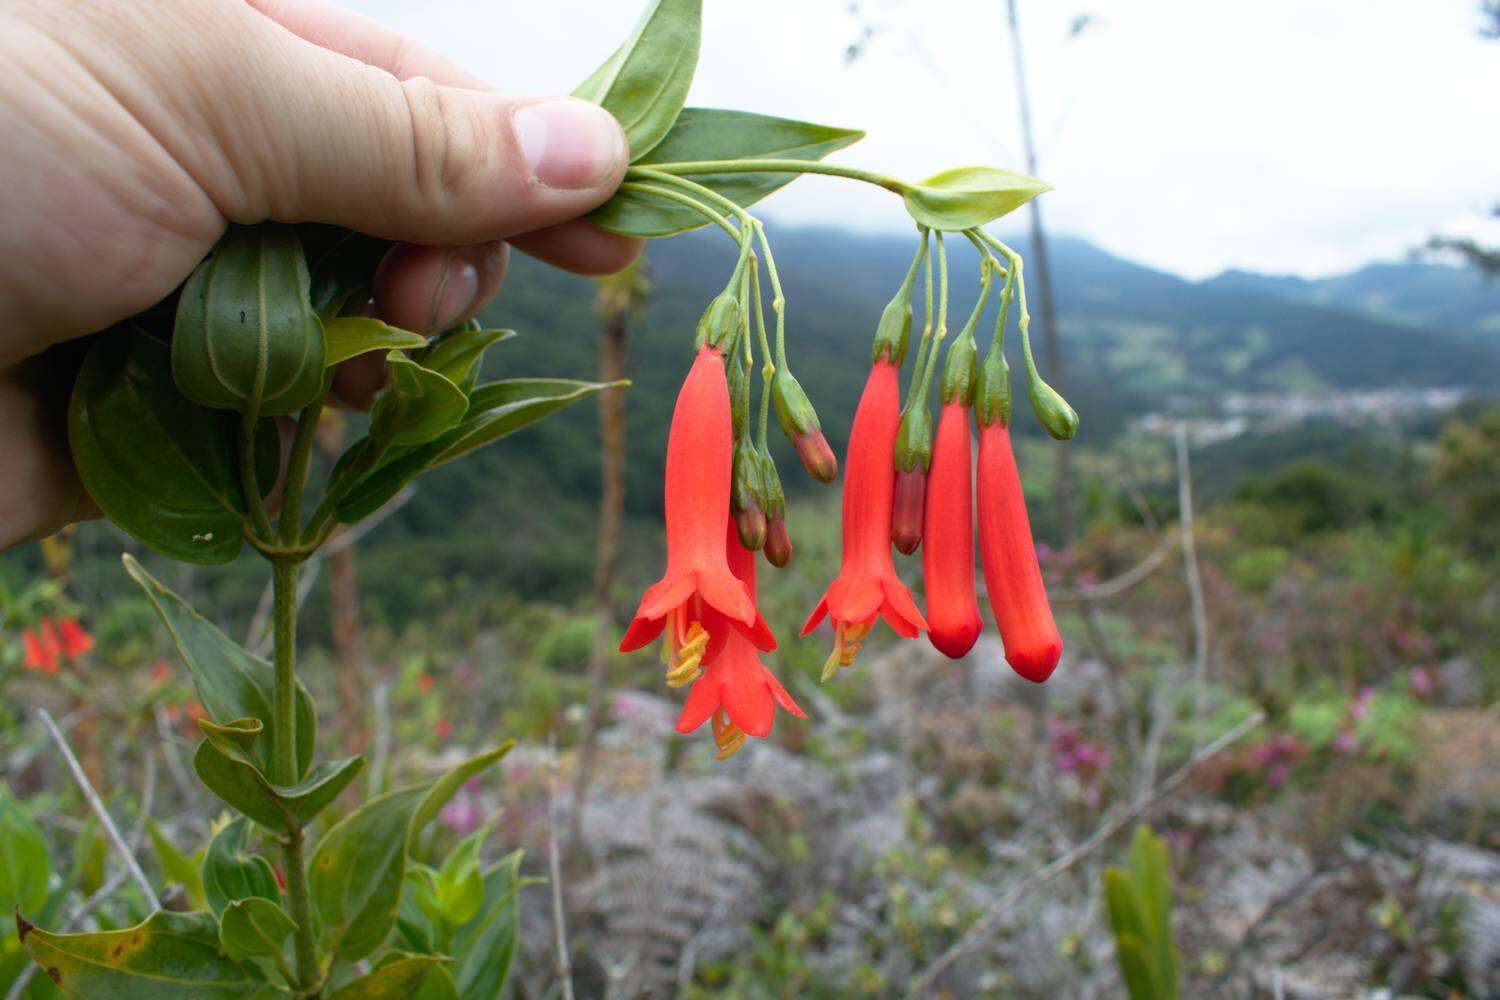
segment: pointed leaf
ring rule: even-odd
[[[19,909],[33,913],[41,909],[47,899],[51,865],[45,838],[40,827],[22,807],[4,782],[0,780],[0,908],[0,912],[12,913]]]
[[[51,933],[18,920],[21,941],[42,970],[69,996],[96,1000],[226,1000],[251,996],[266,986],[257,969],[236,963],[221,951],[216,920],[208,913],[180,913],[162,910],[135,927],[114,931],[65,935]]]
[[[422,335],[391,326],[373,317],[351,316],[332,319],[325,324],[325,348],[324,367],[331,367],[356,356],[373,351],[398,349],[405,350],[425,348],[427,341]]]
[[[1041,193],[1051,190],[1051,186],[1035,178],[992,167],[969,166],[947,170],[910,187],[903,194],[908,213],[920,224],[944,231],[956,231],[984,225],[1022,206]]]
[[[332,316],[347,301],[367,302],[372,287],[375,271],[385,255],[393,246],[392,242],[327,224],[303,223],[295,227],[304,252],[311,279],[310,297],[312,308],[321,315]]]
[[[375,797],[330,828],[316,846],[310,866],[311,888],[316,908],[322,920],[325,946],[348,962],[367,956],[382,943],[394,924],[406,867],[410,838],[422,829],[467,780],[497,762],[514,744],[510,740],[498,748],[463,763],[429,786],[410,786]]]
[[[441,956],[401,956],[342,986],[330,996],[330,1000],[431,1000],[458,1000],[452,978],[445,967],[451,960]]]
[[[490,346],[516,336],[515,330],[481,328],[475,320],[466,325],[446,332],[419,359],[424,366],[437,371],[459,386],[467,395],[473,388],[478,376],[484,353]]]
[[[245,504],[237,465],[239,421],[231,415],[204,408],[184,397],[172,380],[168,348],[135,325],[125,324],[96,337],[75,382],[69,408],[69,439],[74,461],[86,490],[110,519],[144,544],[176,559],[212,565],[231,561],[241,548]],[[275,482],[280,441],[272,421],[263,421],[255,439],[258,481],[267,492]]]
[[[1165,995],[1160,992],[1145,955],[1145,949],[1140,939],[1133,935],[1123,935],[1116,938],[1116,952],[1117,962],[1131,1000],[1166,1000]]]
[[[642,166],[682,162],[769,159],[789,159],[816,161],[863,138],[863,132],[744,112],[718,109],[684,108],[665,139],[637,162]],[[647,237],[666,236],[710,224],[710,220],[687,206],[636,192],[619,192],[588,218],[605,229],[624,234]],[[747,208],[797,178],[797,173],[775,173],[694,174],[690,178]]]
[[[205,855],[202,876],[206,901],[215,915],[219,915],[231,902],[256,897],[279,903],[282,897],[273,870],[265,858],[248,852],[248,843],[251,826],[248,817],[236,817],[214,836]]]
[[[476,916],[483,902],[484,885],[479,862],[479,852],[490,831],[488,827],[483,827],[462,840],[446,857],[437,875],[436,892],[437,902],[445,919],[452,925],[463,925]]]
[[[467,397],[455,383],[443,375],[411,360],[395,351],[387,355],[392,385],[377,401],[372,409],[370,435],[373,440],[395,446],[424,444],[440,436],[462,420],[468,407]]]
[[[155,853],[168,882],[182,887],[190,908],[197,909],[207,904],[199,865],[177,848],[154,819],[147,821],[147,830]]]
[[[702,0],[653,0],[629,37],[572,95],[602,106],[619,120],[627,138],[632,163],[649,153],[668,133],[684,105],[695,72],[700,46]]]
[[[127,554],[122,557],[127,573],[140,585],[170,633],[183,662],[193,677],[196,693],[210,720],[224,725],[247,718],[259,720],[264,728],[252,759],[263,772],[270,770],[270,749],[274,744],[273,718],[274,670],[271,664],[240,646],[147,572],[134,558]],[[296,756],[299,775],[306,773],[312,758],[316,734],[316,712],[306,688],[298,680],[295,698]]]
[[[365,762],[362,757],[320,762],[298,783],[292,786],[274,786],[246,754],[236,751],[224,741],[209,738],[200,743],[194,758],[195,769],[206,787],[223,801],[273,832],[287,833],[307,824],[354,780]]]
[[[230,904],[223,912],[220,919],[220,942],[225,954],[235,961],[241,962],[251,958],[282,955],[284,941],[297,931],[297,925],[275,902],[259,897],[251,897]]]
[[[538,880],[521,879],[519,873],[523,853],[518,850],[509,855],[484,874],[484,901],[480,912],[474,919],[458,929],[454,936],[453,948],[457,963],[455,977],[462,1000],[499,1000],[515,953],[518,912],[517,896],[519,889]]]

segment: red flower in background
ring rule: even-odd
[[[58,624],[60,635],[62,652],[65,657],[72,659],[82,656],[93,649],[94,641],[92,637],[75,618],[68,617],[60,620]]]
[[[828,616],[835,630],[835,648],[823,670],[825,681],[841,666],[849,666],[877,617],[882,617],[901,636],[914,639],[928,625],[895,570],[891,554],[891,524],[895,475],[894,449],[900,418],[898,369],[884,357],[873,364],[855,415],[848,448],[843,503],[841,570],[802,628],[806,636]]]
[[[1008,664],[1021,676],[1036,683],[1048,679],[1061,657],[1062,643],[1048,601],[1036,553],[1008,429],[998,422],[981,427],[977,482],[980,546],[984,577]]]
[[[727,629],[722,646],[713,657],[707,658],[704,672],[693,684],[676,726],[679,733],[691,733],[711,717],[719,759],[728,758],[742,746],[746,737],[764,738],[771,732],[777,704],[799,718],[807,717],[772,673],[761,661],[757,648],[739,629]],[[735,522],[728,522],[727,550],[729,566],[736,577],[742,581],[752,600],[757,598],[755,554],[741,544]]]
[[[60,667],[58,650],[48,645],[43,636],[34,629],[29,629],[23,634],[24,664],[26,669],[50,676],[56,673]]]
[[[975,588],[972,468],[969,407],[957,401],[944,404],[935,438],[932,462],[928,475],[925,511],[923,563],[930,641],[942,653],[957,660],[972,648],[983,628]]]
[[[701,663],[715,656],[731,632],[739,632],[761,651],[775,648],[775,639],[761,617],[750,594],[728,566],[724,529],[729,513],[732,472],[733,433],[730,402],[723,357],[719,348],[701,348],[677,398],[670,429],[666,461],[665,506],[668,563],[662,579],[647,590],[619,648],[624,653],[644,646],[666,630],[669,649],[668,683],[677,687],[691,682],[702,672]]]

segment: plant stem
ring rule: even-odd
[[[304,410],[299,418],[290,456],[279,528],[280,541],[285,545],[292,545],[298,539],[302,495],[309,470],[312,449],[320,417],[328,392],[327,388]]]
[[[298,559],[282,556],[272,559],[273,577],[274,694],[272,710],[275,741],[272,748],[272,780],[275,785],[290,786],[297,782],[296,727],[295,698],[296,691],[295,660]],[[299,928],[294,939],[296,956],[297,986],[305,991],[316,981],[318,974],[316,942],[304,860],[304,833],[298,826],[281,839],[290,915]]]
[[[252,412],[244,415],[239,453],[241,482],[246,508],[251,516],[254,530],[258,536],[267,541],[272,540],[273,536],[260,491],[255,462],[255,443],[258,415]]]
[[[911,186],[901,180],[875,172],[830,163],[792,159],[755,159],[726,161],[699,161],[651,164],[650,170],[682,176],[703,174],[758,173],[808,173],[843,177],[876,185],[897,194],[904,195]]]
[[[724,216],[695,198],[681,192],[651,184],[642,183],[638,181],[627,181],[620,186],[621,191],[653,195],[690,207],[718,225],[738,243],[741,243],[741,235]]]

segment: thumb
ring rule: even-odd
[[[447,246],[488,242],[577,218],[607,200],[621,181],[628,162],[628,145],[618,122],[600,107],[577,99],[524,97],[439,85],[422,76],[401,81],[384,70],[316,46],[258,18],[252,23],[257,42],[218,49],[238,53],[213,68],[219,87],[195,89],[207,99],[199,111],[208,119],[222,159],[218,187],[204,185],[223,213],[236,221],[322,221],[396,240]]]

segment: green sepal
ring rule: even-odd
[[[247,851],[251,822],[247,816],[233,818],[212,838],[204,857],[201,876],[207,905],[217,916],[232,902],[255,897],[280,903],[281,895],[273,870],[266,859]]]
[[[872,346],[872,364],[885,359],[898,368],[902,366],[909,343],[912,321],[911,290],[904,286],[884,309],[878,325]]]
[[[700,45],[702,0],[653,0],[638,22],[631,36],[573,92],[573,96],[601,105],[619,121],[628,143],[632,163],[646,155],[668,134],[681,111],[695,72]]]
[[[297,931],[297,925],[276,903],[262,897],[251,897],[230,903],[220,915],[219,933],[221,946],[228,957],[236,962],[282,955],[284,941]]]
[[[353,962],[370,954],[383,942],[395,924],[411,839],[427,824],[466,781],[493,765],[515,744],[509,740],[501,747],[466,761],[430,785],[415,785],[389,792],[371,799],[330,828],[315,847],[310,865],[311,894],[322,925],[322,946],[343,960]]]
[[[66,995],[91,1000],[232,1000],[266,994],[266,981],[256,966],[233,961],[221,949],[217,922],[210,913],[181,913],[161,909],[136,926],[120,930],[78,934],[54,934],[31,925],[16,915],[20,939],[34,960]]]
[[[967,407],[973,402],[977,372],[977,348],[973,337],[961,335],[950,345],[945,360],[940,387],[940,402],[945,405],[956,401]]]
[[[253,226],[231,225],[208,259],[199,265],[185,283],[178,305],[171,349],[172,376],[182,395],[204,406],[260,416],[290,415],[313,401],[322,391],[325,346],[322,325],[310,299],[310,277],[304,253],[294,227],[269,222]]]
[[[820,420],[813,405],[795,376],[788,370],[778,369],[772,381],[772,399],[781,427],[789,440],[821,430]]]
[[[233,560],[242,547],[246,508],[238,462],[242,422],[232,414],[205,408],[183,396],[172,379],[169,347],[130,321],[96,337],[73,385],[68,414],[68,434],[73,460],[86,490],[108,518],[145,545],[178,560],[202,564],[221,564]],[[262,492],[270,491],[279,465],[279,439],[273,420],[265,419],[257,427],[254,465]]]
[[[737,296],[726,290],[715,297],[704,312],[696,327],[695,350],[707,347],[723,350],[728,343],[732,342],[739,327],[739,314],[740,308]]]
[[[341,986],[329,996],[329,1000],[459,1000],[460,996],[449,969],[453,959],[442,956],[405,954],[393,951],[372,971]]]
[[[908,213],[921,225],[944,231],[959,231],[984,225],[1022,206],[1041,193],[1051,190],[1051,186],[1035,178],[992,167],[970,166],[947,170],[907,188],[903,196]]]
[[[1030,396],[1033,409],[1038,419],[1051,436],[1058,440],[1070,440],[1077,434],[1079,427],[1079,417],[1071,405],[1049,385],[1039,377],[1033,374],[1029,381]]]
[[[760,480],[762,487],[761,505],[768,519],[785,515],[786,507],[784,491],[776,464],[768,450],[760,449],[758,453],[760,468]]]
[[[348,316],[329,320],[325,325],[325,367],[332,367],[351,358],[378,350],[402,350],[426,348],[427,340],[419,334],[392,326],[372,317]]]
[[[1004,428],[1010,425],[1012,410],[1012,400],[1009,367],[1002,350],[992,349],[979,367],[973,395],[973,406],[977,424],[981,428],[998,423]]]
[[[443,435],[463,419],[469,407],[469,401],[464,391],[448,377],[395,351],[387,355],[392,384],[377,400],[371,411],[369,439],[382,445],[396,447],[425,444]]]
[[[746,511],[757,508],[765,511],[761,502],[764,491],[761,476],[762,471],[758,452],[751,438],[747,435],[738,438],[735,442],[733,453],[731,503],[732,512]]]
[[[271,770],[270,748],[275,745],[273,706],[276,672],[271,664],[240,646],[147,572],[130,554],[124,554],[121,558],[127,572],[142,589],[172,637],[180,657],[193,678],[196,693],[210,720],[226,726],[249,717],[263,724],[262,736],[251,759],[261,771]],[[299,679],[296,685],[294,702],[297,774],[306,775],[314,752],[318,716],[309,693]]]
[[[251,719],[223,727],[205,721],[199,722],[206,735],[194,755],[194,767],[201,781],[218,798],[264,827],[278,833],[291,833],[305,826],[351,783],[363,767],[364,761],[360,756],[317,763],[297,785],[275,786],[251,759],[254,739],[260,732],[260,721]]]
[[[932,424],[930,412],[924,400],[920,400],[903,410],[895,446],[895,465],[897,472],[908,472],[920,468],[924,473],[930,469],[932,454]]]

